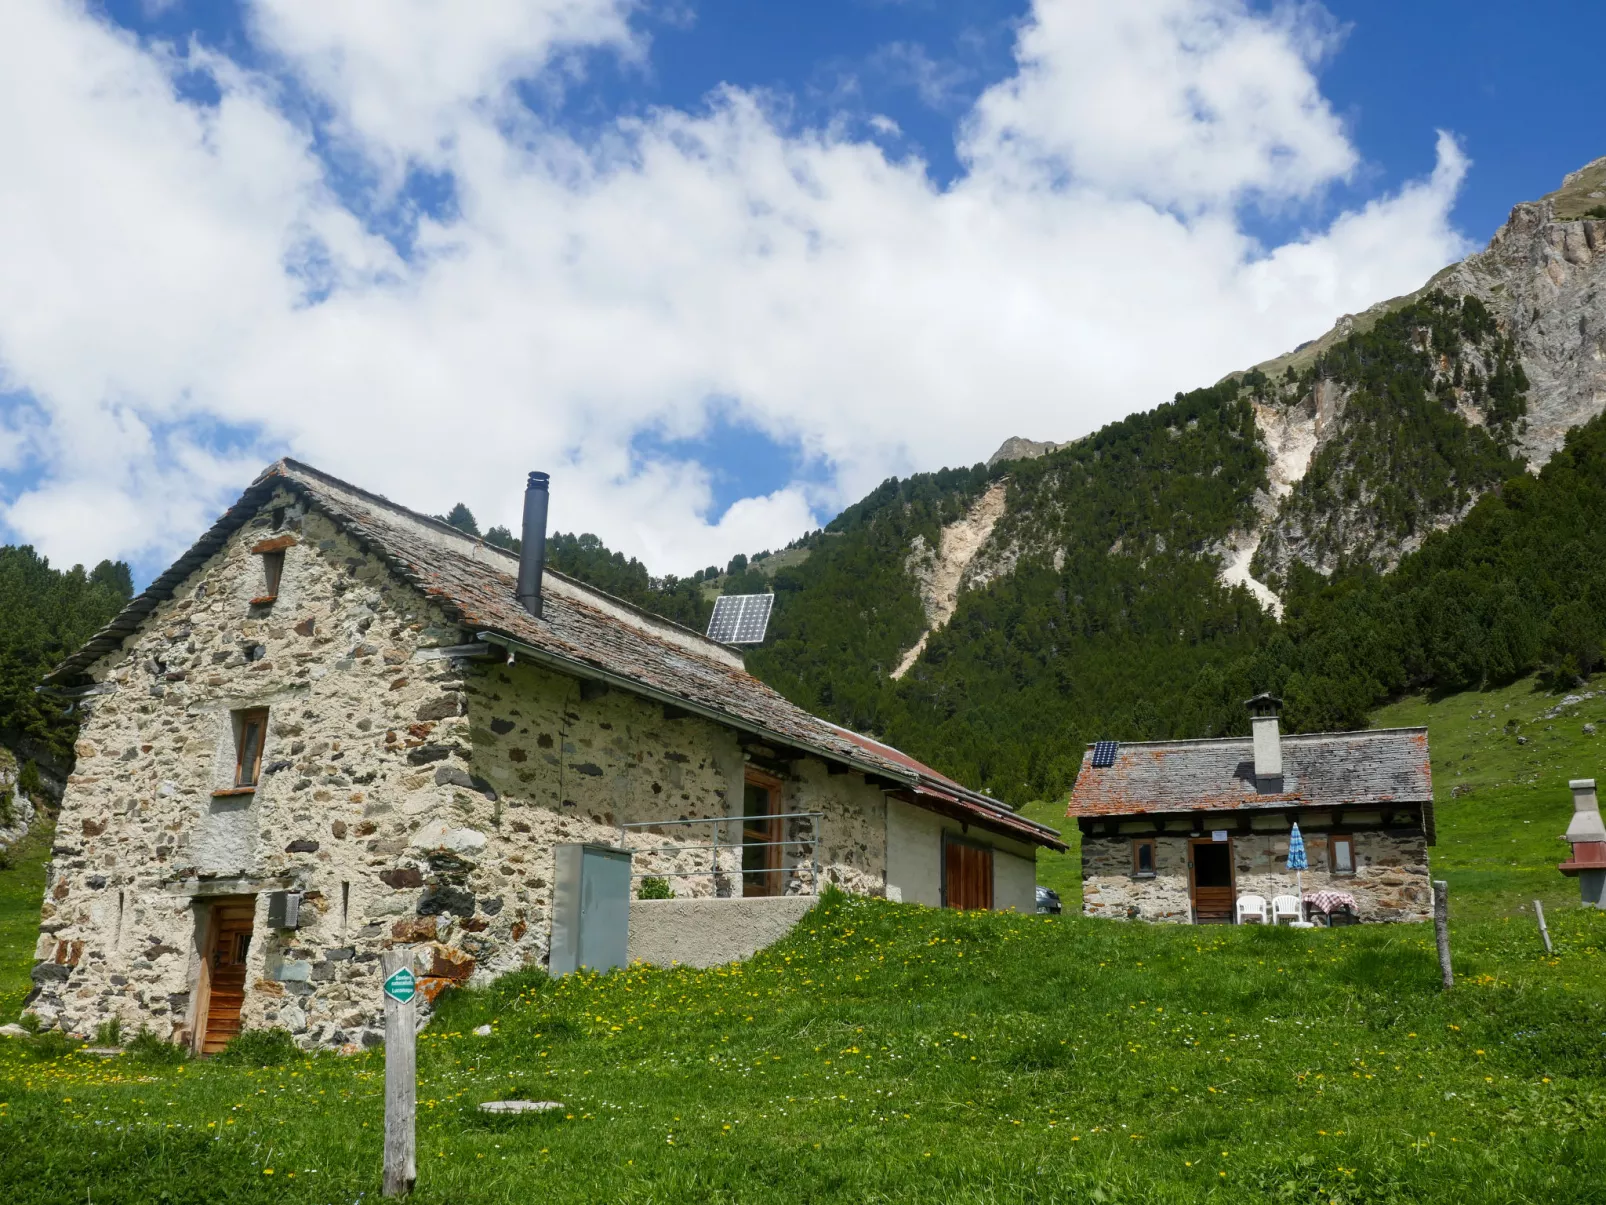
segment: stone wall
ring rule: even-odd
[[[276,495],[92,674],[104,692],[90,699],[62,809],[44,905],[30,1007],[44,1022],[84,1034],[115,1014],[130,1033],[146,1025],[165,1038],[190,1041],[199,1022],[202,929],[213,899],[256,896],[256,926],[249,950],[244,1025],[287,1027],[304,1046],[378,1042],[382,1025],[377,973],[380,950],[402,943],[424,948],[427,998],[452,982],[475,982],[547,959],[554,843],[619,841],[621,822],[739,815],[747,757],[734,731],[698,718],[667,718],[662,707],[623,691],[599,691],[541,667],[442,656],[472,637],[289,489]],[[786,811],[821,811],[820,879],[858,893],[884,890],[886,871],[885,799],[858,774],[831,775],[820,761],[779,764]],[[740,895],[739,819],[724,828],[720,872],[700,850],[641,868],[699,872],[670,880],[678,896]],[[260,785],[252,794],[214,795],[234,782],[236,713],[264,706],[270,712]],[[257,542],[291,535],[277,600],[252,606],[265,587]],[[291,887],[305,893],[300,929],[269,930],[266,892]],[[813,858],[801,844],[787,848],[787,891],[813,896]],[[687,844],[683,829],[632,830],[627,845]],[[807,836],[808,821],[791,821],[789,836]]]
[[[1356,866],[1354,874],[1334,874],[1330,869],[1328,842],[1325,834],[1304,834],[1310,868],[1300,875],[1305,892],[1329,888],[1354,895],[1362,922],[1430,920],[1432,895],[1425,834],[1419,831],[1361,830],[1351,832]],[[1132,838],[1085,834],[1082,842],[1083,912],[1092,916],[1187,923],[1191,920],[1188,869],[1188,836],[1155,836],[1155,875],[1139,878],[1133,871]],[[1235,834],[1231,838],[1236,894],[1260,894],[1269,902],[1274,895],[1294,893],[1295,875],[1285,867],[1289,836],[1285,833]]]

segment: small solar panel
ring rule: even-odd
[[[1105,768],[1113,765],[1118,747],[1118,742],[1105,740],[1095,742],[1091,765],[1096,768]]]
[[[774,594],[756,594],[752,595],[727,595],[717,598],[706,634],[711,639],[728,644],[760,644],[764,639],[774,600]]]

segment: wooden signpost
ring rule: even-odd
[[[412,948],[381,953],[385,1017],[385,1121],[382,1195],[393,1198],[412,1192],[416,1178],[416,1001],[417,985]]]
[[[1434,919],[1443,987],[1447,990],[1453,987],[1453,978],[1448,923],[1448,889],[1446,881],[1438,880],[1433,882],[1434,894]]]

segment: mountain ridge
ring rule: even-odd
[[[1065,443],[1009,438],[987,462],[887,481],[777,558],[741,558],[697,584],[705,592],[775,591],[770,639],[746,652],[749,669],[803,707],[896,744],[952,776],[1014,803],[1057,796],[1073,779],[1086,740],[1202,737],[1246,730],[1242,699],[1266,689],[1285,698],[1284,723],[1294,732],[1364,726],[1369,710],[1406,689],[1469,689],[1536,672],[1560,686],[1606,661],[1606,537],[1606,210],[1592,211],[1606,180],[1606,158],[1570,174],[1556,193],[1516,205],[1487,248],[1437,273],[1419,290],[1349,316],[1303,347]],[[684,591],[684,583],[652,579],[647,590]]]

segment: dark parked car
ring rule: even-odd
[[[1062,901],[1055,890],[1039,885],[1035,890],[1036,912],[1040,914],[1049,914],[1058,915],[1062,913]]]

